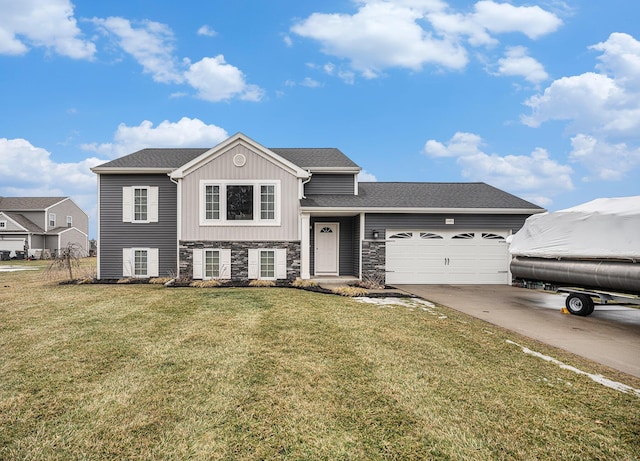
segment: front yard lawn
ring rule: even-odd
[[[640,388],[640,381],[445,308],[380,307],[337,296],[277,288],[166,288],[154,285],[59,285],[38,271],[0,273],[0,459],[422,459],[488,460],[507,459],[637,459],[640,453],[640,396],[619,392],[533,356],[506,341],[511,340],[584,370]]]

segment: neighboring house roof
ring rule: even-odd
[[[308,195],[300,201],[303,208],[325,208],[387,209],[392,212],[396,209],[440,209],[455,210],[476,209],[534,210],[541,213],[544,209],[527,201],[484,183],[443,183],[391,182],[364,182],[358,184],[358,195]]]
[[[28,232],[38,234],[44,233],[44,230],[22,215],[18,213],[13,212],[9,212],[3,211],[3,214],[11,219],[17,224],[24,228]]]
[[[0,197],[0,211],[42,211],[68,198],[69,197]]]

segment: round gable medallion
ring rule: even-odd
[[[241,167],[245,165],[246,163],[246,158],[244,154],[239,154],[241,153],[237,154],[233,157],[233,162],[236,167]]]

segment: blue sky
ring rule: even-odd
[[[145,147],[210,147],[239,131],[268,147],[338,147],[364,169],[361,179],[383,181],[486,182],[554,211],[601,197],[640,195],[640,3],[628,0],[479,0],[326,0],[319,2],[293,0],[124,1],[0,0],[0,196],[69,195],[90,214],[95,234],[96,179],[89,168]]]

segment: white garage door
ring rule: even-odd
[[[24,246],[25,240],[20,238],[8,238],[4,239],[0,239],[0,251],[11,251],[11,257],[15,257],[15,251],[24,251]]]
[[[420,231],[386,231],[386,281],[391,284],[509,284],[508,276],[509,256],[506,241],[507,231],[502,232],[477,230],[469,231]]]

